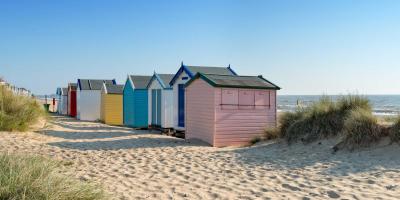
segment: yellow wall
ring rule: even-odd
[[[101,119],[104,123],[112,125],[122,125],[123,123],[123,97],[121,93],[121,95],[115,94],[108,94],[102,93],[101,110]]]

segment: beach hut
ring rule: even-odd
[[[120,85],[106,84],[104,82],[101,92],[101,108],[100,117],[101,121],[105,123],[105,124],[114,125],[122,125],[123,123],[123,89],[124,85]]]
[[[150,126],[155,128],[159,128],[168,129],[173,128],[173,91],[169,84],[174,75],[175,74],[159,74],[155,73],[150,80],[147,87],[148,91],[148,110],[149,116],[148,121]]]
[[[141,128],[147,128],[149,124],[148,121],[148,91],[147,86],[152,76],[129,75],[125,83],[123,91],[123,113],[124,117],[123,118],[125,126]]]
[[[247,144],[254,138],[262,135],[266,127],[275,127],[277,115],[276,100],[276,91],[281,89],[261,76],[238,76],[216,75],[198,73],[196,76],[186,83],[185,87],[186,101],[185,107],[186,111],[185,126],[185,139],[199,139],[217,147],[242,145]]]
[[[72,117],[76,117],[77,113],[77,94],[76,90],[77,88],[77,84],[75,83],[69,83],[68,86],[68,95],[67,112],[68,110],[67,114]]]
[[[57,113],[60,114],[61,114],[62,111],[60,110],[62,109],[61,106],[61,95],[62,91],[61,93],[61,88],[57,88],[56,93],[57,109]]]
[[[227,67],[220,67],[198,66],[194,66],[184,65],[182,61],[181,66],[170,82],[169,84],[173,89],[173,102],[174,100],[173,108],[173,121],[175,130],[184,130],[185,108],[184,110],[185,101],[184,86],[188,81],[194,77],[196,73],[214,74],[227,75],[238,75],[231,69],[230,65]]]
[[[67,115],[68,99],[68,88],[58,88],[57,91],[57,102],[58,100],[57,107],[57,113],[63,115]]]
[[[103,86],[103,83],[113,85],[117,84],[115,80],[108,80],[86,79],[78,79],[77,94],[77,119],[82,120],[91,121],[95,121],[100,120],[101,97],[101,90]]]

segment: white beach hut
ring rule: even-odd
[[[149,119],[148,117],[149,126],[157,128],[162,128],[166,129],[173,128],[173,91],[169,84],[174,75],[175,74],[160,74],[154,73],[147,87],[148,91],[148,103]]]
[[[93,121],[100,120],[101,98],[101,90],[104,83],[109,84],[116,84],[115,79],[111,80],[104,80],[84,79],[78,79],[77,96],[77,119],[82,120]]]
[[[68,101],[68,88],[60,88],[59,95],[58,103],[58,107],[57,110],[59,114],[63,115],[67,115]]]

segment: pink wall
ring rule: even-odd
[[[186,126],[185,137],[187,139],[194,139],[192,138],[200,139],[213,145],[213,136],[215,128],[215,120],[214,97],[214,88],[209,85],[202,80],[197,79],[190,85],[189,89],[186,89],[185,96],[185,128]]]
[[[226,88],[214,88],[201,79],[196,79],[186,90],[186,117],[185,121],[186,131],[185,135],[186,139],[191,139],[195,138],[200,139],[216,147],[231,146],[248,144],[252,138],[263,135],[265,127],[276,127],[276,90],[269,90]]]
[[[276,126],[276,90],[269,90],[226,88],[215,88],[214,91],[215,92],[216,122],[214,141],[213,145],[218,147],[240,145],[248,144],[251,139],[262,135],[266,127],[272,127]],[[228,102],[236,105],[219,105],[225,103]]]

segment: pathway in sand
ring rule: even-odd
[[[69,162],[77,177],[83,180],[90,180],[102,183],[108,192],[116,199],[309,199],[325,199],[329,198],[346,199],[400,199],[400,146],[396,145],[382,147],[371,150],[350,153],[346,152],[331,154],[329,147],[333,144],[331,140],[305,146],[301,144],[288,146],[281,142],[266,144],[248,148],[213,148],[198,144],[190,144],[181,139],[161,135],[155,132],[133,130],[129,128],[108,126],[99,123],[83,122],[63,117],[53,117],[54,121],[44,130],[37,133],[0,133],[0,150],[10,152],[40,154]]]

